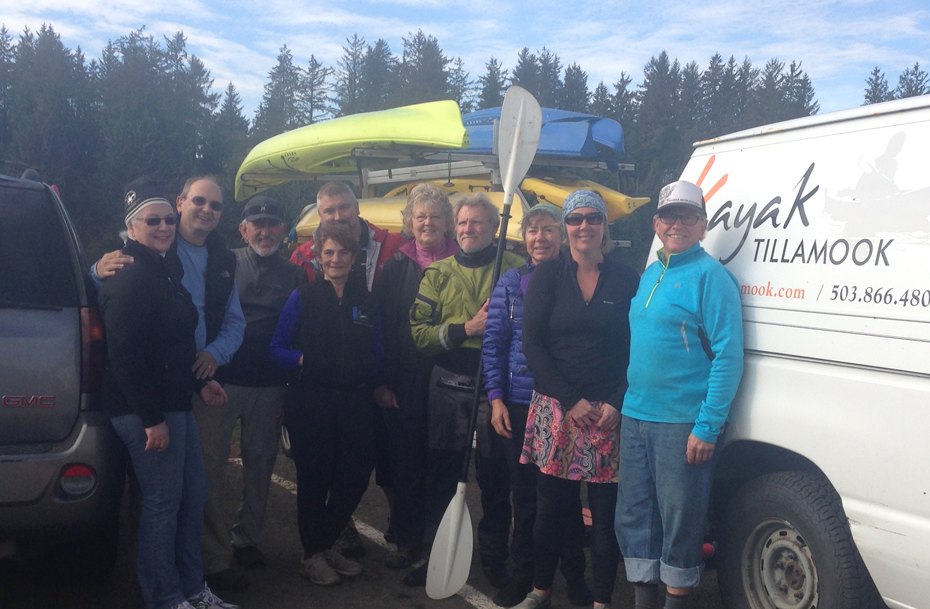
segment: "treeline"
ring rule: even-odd
[[[38,169],[45,180],[58,185],[92,256],[111,246],[122,216],[119,203],[122,185],[143,172],[155,176],[175,193],[190,174],[219,174],[230,202],[235,173],[248,150],[258,142],[289,129],[338,116],[442,99],[456,99],[463,111],[500,106],[507,87],[513,83],[531,91],[543,105],[618,119],[625,130],[626,162],[636,164],[636,172],[584,175],[632,195],[656,197],[659,187],[677,177],[690,156],[692,142],[757,125],[813,114],[819,109],[812,83],[799,62],[773,59],[760,66],[715,54],[704,68],[693,62],[683,66],[663,52],[649,60],[638,85],[624,72],[616,82],[589,85],[587,72],[577,63],[566,64],[553,50],[521,50],[511,70],[492,56],[476,78],[467,71],[461,59],[445,55],[437,39],[420,31],[403,38],[403,48],[396,56],[384,39],[369,44],[358,35],[348,38],[336,66],[325,66],[313,56],[300,63],[284,45],[268,77],[261,103],[249,120],[233,82],[221,94],[213,92],[213,79],[201,60],[188,53],[183,33],[159,41],[141,29],[108,44],[97,59],[86,60],[81,49],[68,50],[50,25],[36,32],[24,31],[16,41],[5,28],[0,29],[0,157],[3,174],[18,175],[26,165]],[[633,239],[639,252],[649,247],[649,211],[640,211],[615,228],[616,237]],[[273,191],[293,215],[315,195],[313,184],[292,182]],[[232,204],[221,228],[234,239],[239,206]]]
[[[925,70],[920,68],[919,62],[915,62],[913,67],[905,69],[898,78],[898,84],[894,89],[890,89],[888,81],[883,71],[876,65],[866,81],[865,100],[863,105],[867,105],[892,100],[930,94],[930,78]]]

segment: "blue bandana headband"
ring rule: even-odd
[[[565,200],[562,207],[562,215],[563,223],[566,216],[579,208],[589,207],[594,209],[604,215],[606,220],[607,214],[606,206],[603,200],[597,193],[586,190],[577,190],[570,194]]]

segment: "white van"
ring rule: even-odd
[[[721,542],[718,553],[718,579],[726,607],[831,609],[882,606],[874,588],[889,607],[930,607],[930,95],[780,123],[699,143],[681,178],[703,186],[710,219],[704,249],[724,263],[740,282],[745,334],[745,373],[731,413],[726,444],[718,466],[710,523]]]

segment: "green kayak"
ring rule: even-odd
[[[426,152],[436,149],[460,149],[469,147],[468,133],[463,125],[458,105],[453,101],[447,100],[414,105],[381,111],[346,116],[302,127],[265,140],[254,147],[244,160],[236,177],[235,196],[239,201],[276,185],[311,174],[351,173],[358,169],[351,155],[354,149],[379,149],[378,161],[406,159],[416,155],[418,150]]]

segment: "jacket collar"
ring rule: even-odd
[[[686,251],[676,254],[669,254],[667,261],[663,247],[655,252],[659,261],[664,266],[676,266],[690,261],[700,256],[703,251],[700,241]]]

